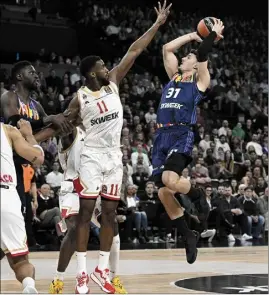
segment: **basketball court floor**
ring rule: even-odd
[[[256,293],[268,294],[268,246],[259,246],[255,247],[236,247],[214,248],[200,248],[197,260],[193,265],[189,265],[185,259],[185,249],[160,249],[138,250],[121,250],[120,275],[129,294],[138,294],[153,293],[158,294],[201,293],[251,294]],[[55,272],[58,252],[36,252],[30,254],[31,262],[36,266],[36,272],[37,288],[40,293],[48,293],[48,288]],[[21,289],[20,284],[14,279],[14,275],[8,265],[6,258],[1,261],[1,293],[19,293]],[[74,255],[66,273],[65,288],[64,293],[69,294],[74,293],[74,287],[76,268],[76,259]],[[87,263],[88,271],[92,271],[97,264],[98,251],[89,251]],[[95,284],[90,281],[90,287],[91,293],[103,293]]]

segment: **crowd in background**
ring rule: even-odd
[[[189,178],[193,186],[202,187],[206,191],[205,203],[190,204],[185,196],[177,196],[185,208],[186,217],[191,227],[205,233],[211,229],[216,230],[219,236],[225,235],[232,243],[234,230],[239,223],[240,234],[246,239],[259,238],[268,228],[268,100],[267,24],[259,20],[247,20],[228,17],[223,19],[225,26],[225,38],[215,46],[210,57],[211,86],[206,98],[197,109],[197,126],[195,132],[195,144],[192,155],[193,161],[184,171],[182,177]],[[156,112],[163,88],[167,82],[164,72],[161,51],[162,45],[176,37],[192,31],[201,15],[195,14],[172,12],[171,20],[162,31],[158,33],[141,59],[120,85],[120,95],[124,111],[124,122],[122,132],[122,144],[124,171],[121,200],[118,210],[118,219],[123,240],[130,242],[175,242],[173,233],[176,226],[168,217],[158,198],[155,186],[151,179],[152,168],[151,161],[151,152],[156,126]],[[116,50],[118,55],[105,62],[110,70],[124,54],[131,42],[138,38],[152,23],[152,10],[145,8],[128,9],[123,6],[105,6],[79,1],[75,18],[84,27],[98,28],[95,33],[107,48]],[[42,66],[49,69],[49,74],[45,76],[43,72],[39,72],[41,87],[39,92],[32,93],[32,97],[40,102],[48,115],[62,112],[66,101],[71,99],[84,82],[79,72],[80,56],[64,57],[42,49],[32,61],[38,69]],[[63,175],[58,159],[57,149],[58,139],[54,138],[42,143],[45,153],[45,163],[39,168],[33,167],[31,182],[37,184],[36,199],[34,206],[34,227],[55,229],[60,241],[64,231],[57,200],[57,195]],[[7,72],[0,79],[1,94],[14,87]],[[69,70],[62,74],[57,72],[57,64],[68,65]],[[44,210],[51,210],[49,222],[44,218],[40,218]],[[190,49],[189,44],[179,51],[179,56],[187,54]],[[199,210],[207,206],[210,210]],[[92,228],[97,237],[99,232]]]

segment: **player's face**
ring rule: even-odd
[[[197,59],[195,54],[191,53],[188,54],[188,55],[182,58],[181,63],[179,67],[182,72],[186,72],[194,70],[197,64]]]
[[[97,61],[95,67],[94,66],[94,71],[99,82],[100,82],[102,86],[106,86],[109,85],[109,71],[106,66],[104,62],[101,60],[99,61]]]
[[[21,77],[24,87],[25,87],[30,90],[37,90],[40,86],[40,82],[39,77],[34,67],[32,66],[26,66],[21,72]]]

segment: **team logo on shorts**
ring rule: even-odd
[[[107,186],[106,185],[102,185],[101,192],[105,194],[107,194]]]

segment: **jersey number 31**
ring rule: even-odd
[[[181,90],[180,88],[169,88],[167,92],[166,98],[176,98]]]

